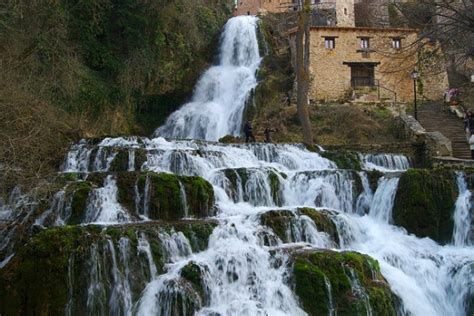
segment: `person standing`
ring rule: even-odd
[[[246,121],[245,125],[244,126],[244,131],[246,139],[246,143],[250,142],[249,141],[250,139],[253,143],[254,142],[256,141],[254,136],[253,133],[253,128],[250,121]]]
[[[469,136],[469,140],[472,134],[473,136],[474,132],[474,115],[469,110],[468,118],[468,122]]]
[[[470,149],[471,153],[471,159],[473,159],[474,161],[474,134],[472,135],[471,136],[469,140]]]
[[[272,143],[271,134],[273,132],[274,132],[276,131],[267,126],[264,131],[265,138],[265,142],[268,143]]]
[[[469,111],[467,111],[465,115],[464,122],[464,130],[466,134],[466,138],[468,143],[471,135],[471,126],[470,128],[472,117],[472,113]]]

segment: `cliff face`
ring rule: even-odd
[[[2,70],[0,76],[0,117],[5,133],[0,141],[0,166],[5,167],[1,180],[17,184],[20,169],[26,184],[33,178],[39,178],[57,167],[68,143],[82,137],[99,137],[104,135],[143,134],[148,135],[165,120],[167,116],[188,98],[199,75],[213,60],[223,25],[232,14],[233,0],[203,0],[189,1],[183,0],[142,2],[133,0],[119,1],[114,0],[80,1],[59,0],[54,2],[38,1],[20,6],[15,0],[1,5],[4,13],[0,19],[0,57]],[[28,162],[39,160],[47,162],[40,166]]]

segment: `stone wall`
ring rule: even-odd
[[[372,63],[376,64],[374,76],[376,81],[379,81],[380,85],[396,92],[398,101],[408,102],[413,99],[413,84],[410,73],[416,62],[416,55],[414,50],[408,46],[417,40],[417,32],[412,29],[394,29],[337,27],[316,27],[311,29],[311,60],[310,65],[312,77],[310,92],[310,99],[319,100],[332,100],[339,99],[351,92],[351,68],[343,62],[353,63],[357,62]],[[368,37],[370,44],[369,52],[365,53],[361,50],[360,37]],[[391,48],[391,42],[393,37],[401,38],[402,49],[398,50]],[[325,37],[335,37],[335,49],[330,49],[325,48]],[[393,94],[387,90],[381,88],[381,95],[392,98]]]
[[[292,0],[238,0],[236,8],[234,15],[246,15],[250,13],[252,15],[256,15],[259,13],[263,13],[267,11],[269,12],[276,13],[286,12],[293,9],[294,4]]]
[[[436,44],[424,43],[424,45],[418,53],[418,68],[420,75],[421,81],[418,85],[418,92],[424,99],[433,100],[439,100],[443,98],[443,92],[448,89],[449,85],[448,81],[447,68],[444,57],[442,56],[440,47]]]
[[[336,2],[336,8],[337,26],[344,27],[354,27],[355,25],[354,1],[355,0],[339,0],[337,1]]]

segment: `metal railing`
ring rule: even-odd
[[[380,100],[380,91],[381,87],[382,89],[387,91],[393,94],[394,98],[394,103],[397,103],[397,93],[393,90],[382,85],[381,86],[379,80],[376,80],[376,83],[378,95],[378,99]]]

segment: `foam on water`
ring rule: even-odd
[[[227,135],[240,135],[242,116],[245,103],[251,90],[257,85],[256,74],[260,61],[257,37],[255,30],[257,25],[257,18],[249,16],[230,19],[226,26],[221,40],[219,64],[210,68],[202,75],[197,84],[191,102],[184,105],[170,116],[164,125],[156,130],[155,135],[174,138],[217,140],[221,137]]]

